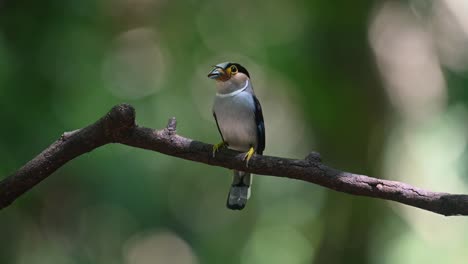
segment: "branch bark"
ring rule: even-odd
[[[246,168],[241,153],[227,149],[219,151],[214,159],[212,155],[212,145],[186,138],[176,134],[176,118],[170,118],[166,129],[156,130],[135,125],[135,109],[126,103],[114,107],[103,117],[93,124],[84,128],[63,134],[59,139],[17,171],[7,177],[0,182],[0,209],[7,207],[19,197],[51,174],[67,162],[83,154],[109,143],[118,143],[130,146],[159,152],[164,154],[210,165],[245,171],[261,175],[266,175],[290,178],[317,184],[344,193],[390,200],[448,216],[455,215],[468,215],[468,195],[437,192],[425,190],[400,182],[385,180],[346,172],[335,169],[323,164],[318,153],[313,152],[303,159],[292,159],[268,156],[254,155]]]

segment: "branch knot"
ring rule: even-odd
[[[114,141],[119,138],[125,137],[131,129],[135,127],[135,110],[132,105],[126,104],[121,104],[113,107],[108,113],[105,117],[104,121],[105,131],[106,135]]]
[[[310,152],[306,157],[305,160],[309,162],[315,163],[320,162],[322,162],[321,155],[320,153],[313,151],[314,152]]]

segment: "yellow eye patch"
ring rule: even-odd
[[[230,76],[236,74],[238,71],[237,67],[234,65],[230,66],[230,67],[226,69],[227,74]]]
[[[234,65],[233,65],[230,67],[231,69],[232,74],[236,74],[238,71],[237,67]]]

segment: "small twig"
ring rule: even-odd
[[[167,127],[162,130],[157,130],[141,127],[135,125],[135,112],[132,106],[123,104],[112,108],[109,113],[92,125],[72,132],[65,133],[55,142],[41,153],[18,170],[0,182],[0,209],[4,208],[67,162],[83,154],[103,145],[114,142],[159,152],[169,155],[210,165],[245,171],[261,175],[268,175],[296,179],[320,185],[340,192],[395,201],[444,215],[468,215],[468,195],[455,194],[427,191],[404,183],[374,178],[341,171],[322,164],[320,154],[312,152],[305,159],[301,160],[267,156],[253,155],[248,168],[245,167],[245,162],[238,152],[227,149],[223,149],[217,153],[216,158],[212,157],[212,145],[182,137],[176,134],[176,118],[169,119]]]
[[[167,128],[166,126],[166,128],[169,134],[172,135],[176,134],[176,128],[177,122],[175,117],[173,117],[168,120]]]

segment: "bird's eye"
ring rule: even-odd
[[[232,65],[231,68],[231,73],[235,74],[235,72],[236,74],[238,70],[236,66],[234,65]]]

